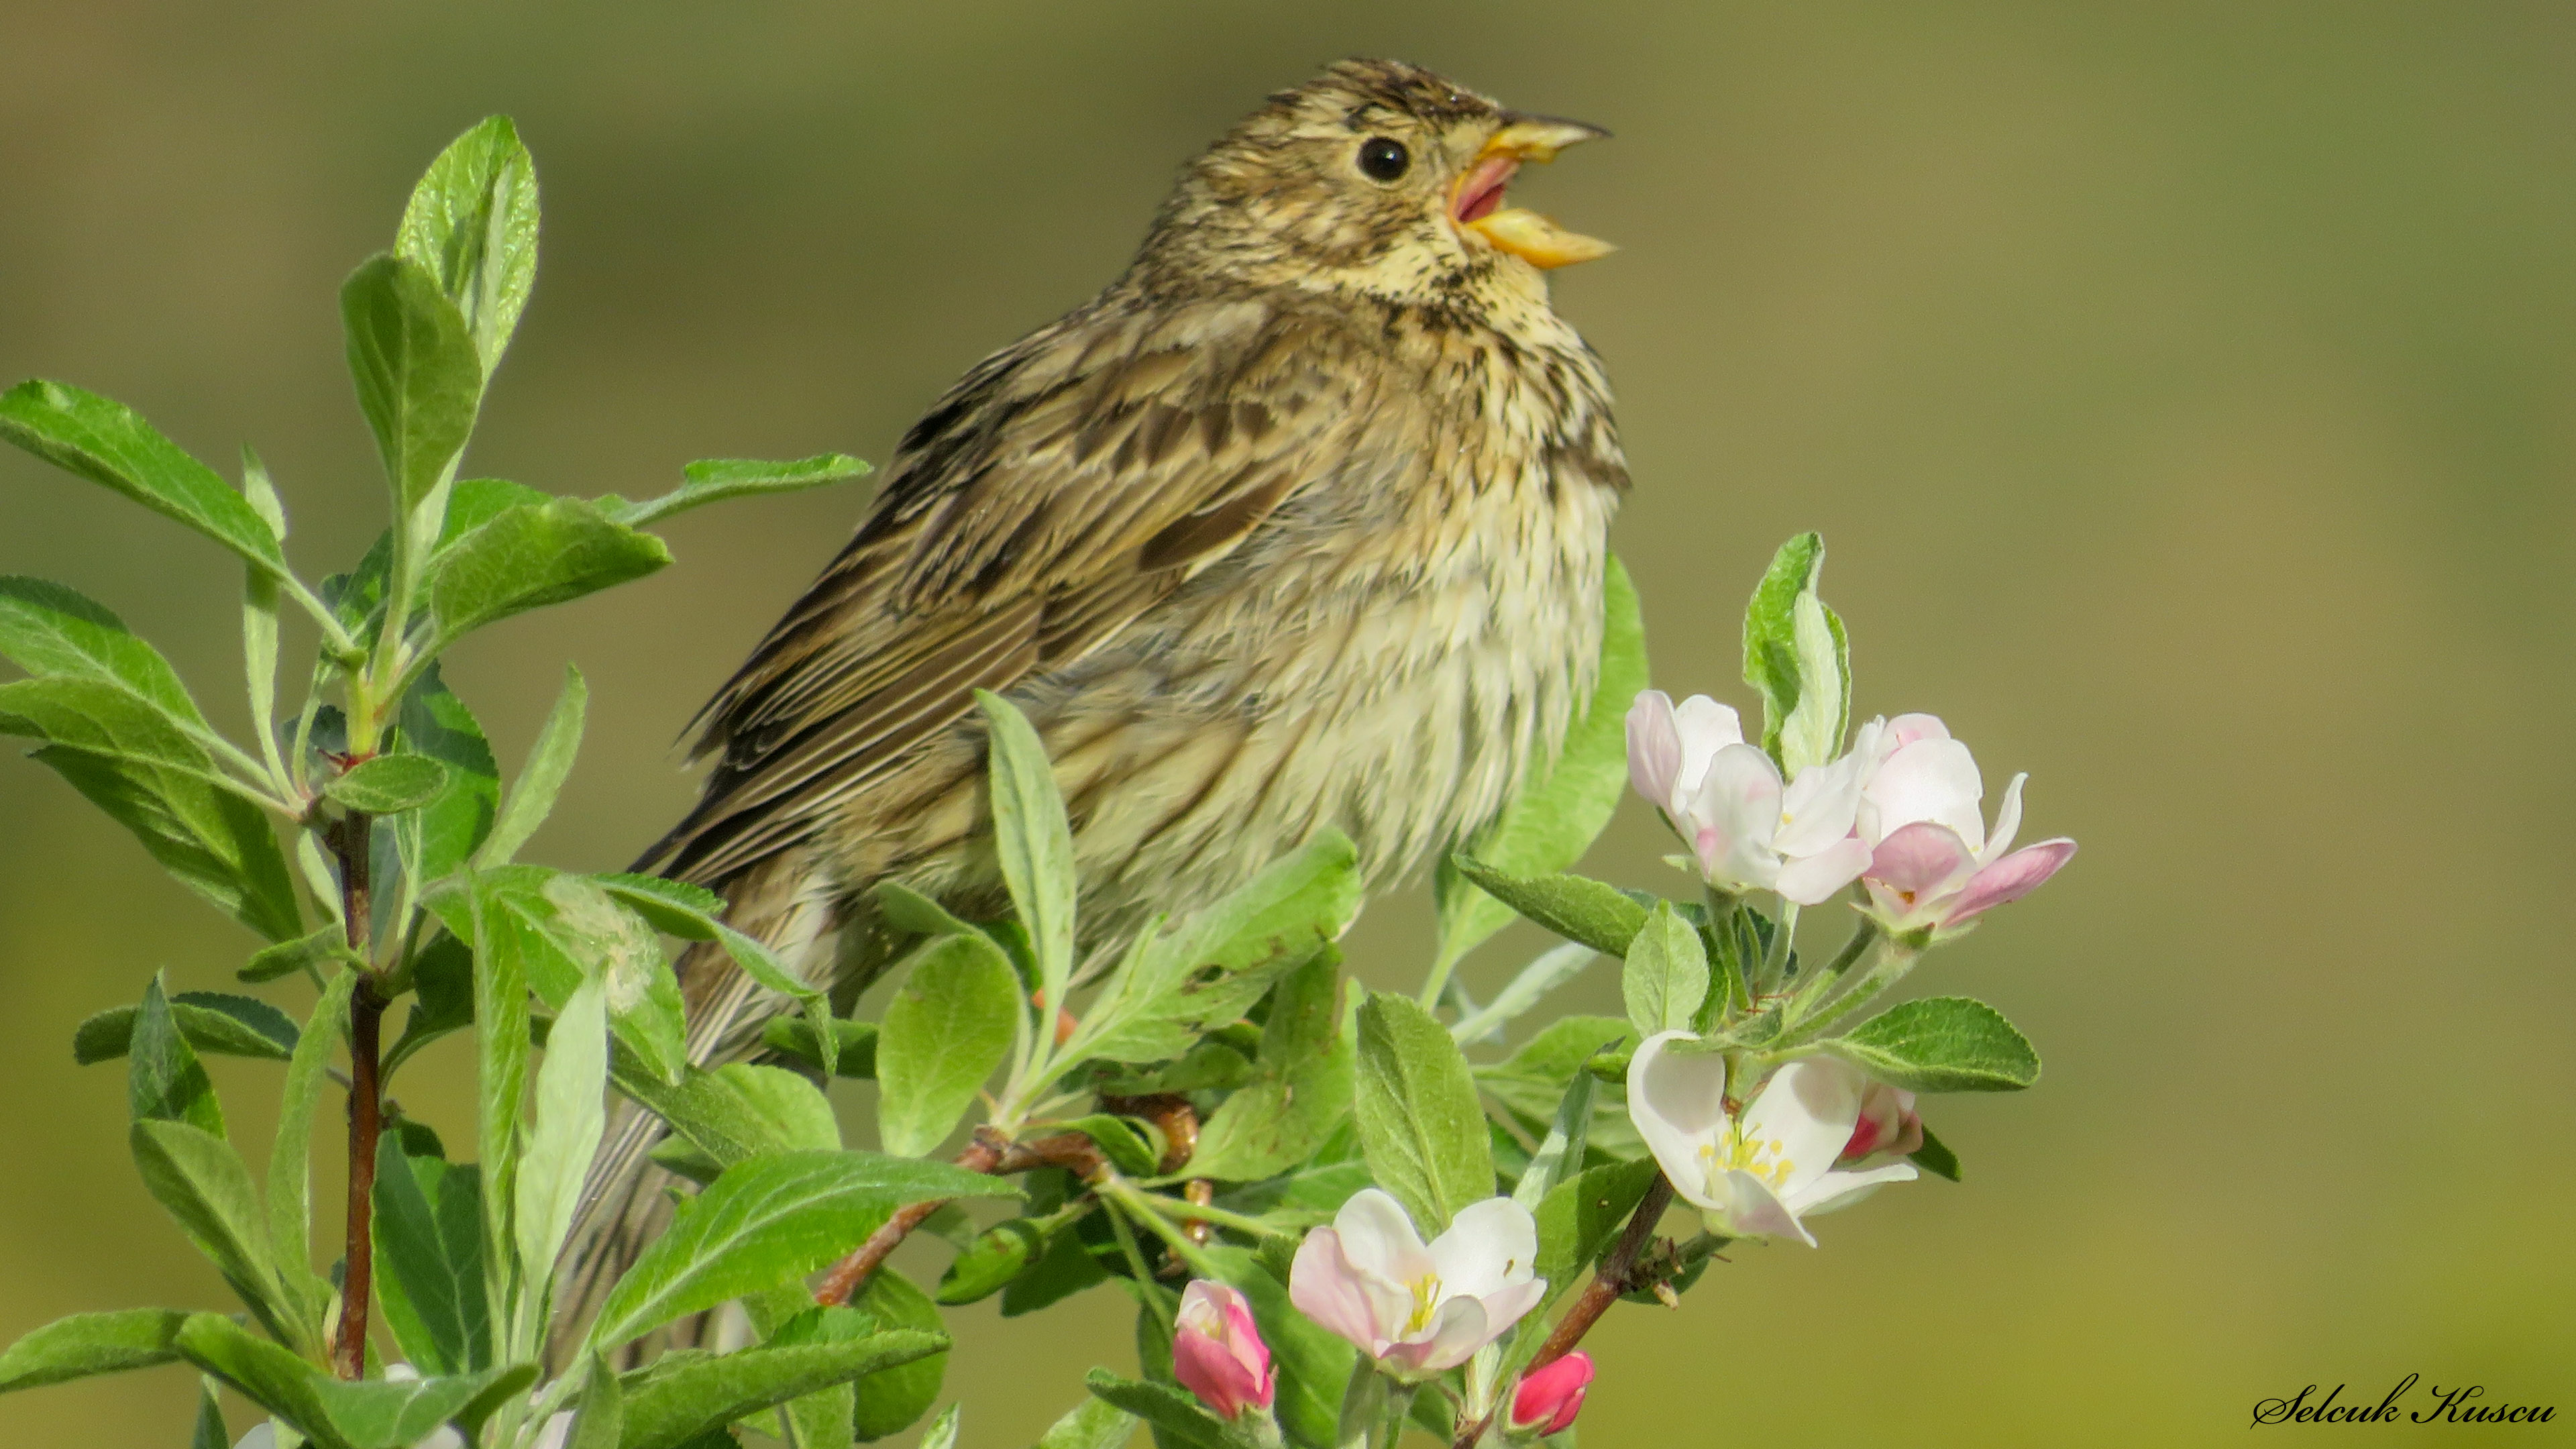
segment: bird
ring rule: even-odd
[[[983,793],[987,735],[974,692],[995,691],[1026,714],[1046,747],[1072,824],[1084,950],[1111,949],[1153,917],[1208,905],[1320,831],[1347,834],[1368,888],[1385,888],[1493,818],[1531,767],[1553,761],[1598,669],[1608,529],[1629,482],[1602,361],[1551,305],[1547,272],[1612,250],[1504,200],[1517,171],[1606,130],[1518,111],[1409,62],[1350,58],[1269,99],[1186,165],[1127,269],[1094,297],[970,368],[903,436],[856,533],[700,714],[694,755],[711,761],[697,805],[637,865],[719,893],[728,919],[849,1001],[900,945],[874,917],[869,891],[897,881],[974,920],[1008,910]],[[560,1323],[579,1317],[668,1212],[645,1155],[659,1127],[631,1103],[590,1172]],[[755,1053],[766,1018],[788,1006],[703,945],[680,959],[691,1061],[709,1066]]]

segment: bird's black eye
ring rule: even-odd
[[[1407,148],[1400,142],[1385,137],[1376,137],[1365,141],[1358,150],[1357,164],[1365,175],[1378,182],[1392,182],[1403,176],[1409,166],[1410,158]]]

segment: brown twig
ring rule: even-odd
[[[364,1377],[372,1283],[372,1195],[382,1118],[379,1080],[381,1021],[388,1004],[375,992],[371,969],[363,964],[350,967],[362,973],[351,996],[348,1029],[351,1065],[348,1105],[348,1149],[345,1250],[341,1314],[332,1351],[333,1368],[341,1379],[358,1380]],[[351,812],[328,833],[341,870],[344,940],[361,964],[369,960],[371,901],[369,873],[371,822],[367,814]]]
[[[981,1133],[953,1162],[968,1171],[998,1175],[1051,1166],[1064,1167],[1086,1181],[1092,1179],[1107,1167],[1092,1139],[1078,1132],[1016,1143]],[[952,1200],[936,1200],[908,1205],[899,1210],[829,1272],[814,1294],[816,1302],[825,1306],[845,1304],[864,1287],[869,1277],[916,1228]]]
[[[1670,1181],[1659,1172],[1637,1207],[1620,1239],[1596,1269],[1592,1280],[1550,1334],[1527,1367],[1533,1371],[1572,1351],[1612,1304],[1624,1294],[1648,1286],[1635,1280],[1639,1258],[1675,1194]]]
[[[1522,1372],[1532,1372],[1570,1353],[1612,1305],[1623,1295],[1649,1285],[1638,1280],[1639,1262],[1674,1194],[1671,1183],[1659,1171],[1611,1251],[1602,1259],[1582,1294],[1552,1331]],[[1462,1428],[1453,1441],[1453,1449],[1473,1449],[1503,1410],[1501,1406]]]

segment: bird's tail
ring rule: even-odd
[[[621,1097],[613,1103],[605,1136],[586,1178],[557,1283],[549,1358],[559,1369],[608,1291],[667,1225],[674,1208],[673,1177],[648,1156],[668,1131],[664,1123],[644,1107]],[[767,860],[722,884],[728,924],[768,945],[807,979],[826,986],[833,969],[833,903],[803,852],[790,852]],[[764,1023],[785,1005],[785,999],[758,986],[713,942],[700,942],[685,952],[676,966],[686,1007],[688,1056],[692,1064],[708,1070],[756,1054]],[[705,1332],[705,1322],[693,1319],[666,1330],[662,1346],[693,1346]]]

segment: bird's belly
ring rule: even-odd
[[[1477,531],[1495,550],[1470,543],[1433,568],[1374,572],[1345,566],[1302,578],[1286,570],[1277,586],[1249,597],[1229,588],[1225,610],[1177,614],[1079,675],[1088,683],[1057,698],[1046,732],[1074,813],[1086,911],[1096,927],[1127,928],[1158,910],[1184,911],[1225,893],[1324,827],[1350,835],[1372,886],[1402,875],[1495,815],[1535,758],[1554,758],[1573,707],[1590,693],[1597,665],[1608,499],[1585,497],[1511,530]]]

